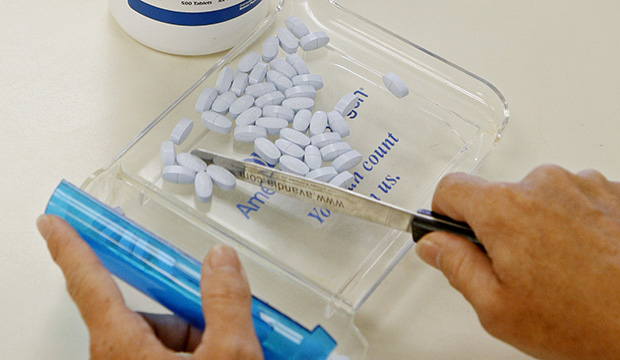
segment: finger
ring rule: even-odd
[[[581,171],[576,174],[579,177],[598,183],[604,183],[608,182],[607,178],[600,172],[596,170],[592,169],[586,169]]]
[[[203,264],[201,290],[206,327],[200,347],[196,350],[196,354],[202,353],[206,359],[262,359],[262,352],[254,330],[251,312],[251,294],[247,278],[235,251],[229,247],[221,245],[215,245],[207,255]]]
[[[432,232],[423,237],[416,245],[416,252],[423,261],[441,271],[455,289],[462,293],[465,298],[477,309],[484,309],[495,297],[495,290],[499,290],[499,282],[493,269],[491,259],[474,244],[459,236],[442,232]]]
[[[153,330],[158,339],[168,348],[176,352],[193,352],[200,343],[202,332],[185,321],[173,315],[163,314],[139,313],[148,323]]]
[[[48,247],[53,259],[61,269],[66,280],[67,290],[78,307],[83,318],[89,328],[102,324],[109,317],[109,313],[125,308],[121,293],[111,276],[88,245],[70,225],[62,219],[53,215],[43,215],[37,221],[37,225],[40,232],[46,240]]]
[[[579,189],[587,196],[589,200],[595,203],[602,208],[613,213],[618,206],[620,199],[620,183],[615,183],[609,180],[599,171],[591,169],[586,169],[576,174],[576,181],[579,185]]]
[[[462,173],[453,173],[445,176],[441,179],[436,189],[433,197],[432,206],[433,211],[447,216],[458,221],[467,221],[472,218],[471,211],[477,208],[475,204],[480,195],[483,186],[489,183],[487,181],[475,176]]]
[[[613,186],[602,173],[596,170],[592,169],[587,169],[581,171],[574,175],[570,174],[581,190],[590,195],[591,194],[596,196],[613,189]]]
[[[606,178],[602,173],[596,170],[592,169],[583,170],[576,174],[577,179],[581,180],[580,185],[585,188],[594,193],[599,193],[606,191],[610,191],[616,196],[620,195],[620,183],[611,181]]]

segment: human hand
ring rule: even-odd
[[[548,165],[536,169],[518,183],[490,183],[476,177],[463,174],[451,174],[441,180],[433,198],[433,210],[469,224],[487,251],[486,256],[475,244],[455,235],[438,232],[430,233],[418,242],[416,251],[423,260],[442,271],[449,281],[473,305],[483,327],[492,335],[531,355],[543,359],[620,359],[620,216],[620,183],[609,181],[597,171],[587,170],[575,175],[556,166]]]
[[[119,289],[109,273],[89,247],[65,220],[52,215],[43,215],[36,221],[39,231],[47,241],[50,253],[63,272],[69,293],[78,307],[89,331],[91,359],[165,359],[182,358],[177,352],[192,352],[193,359],[263,359],[263,354],[254,331],[251,314],[251,293],[246,275],[236,254],[232,248],[223,246],[214,246],[207,255],[203,263],[201,278],[201,291],[205,321],[208,325],[203,333],[176,317],[165,315],[139,315],[126,307]]]

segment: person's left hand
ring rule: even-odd
[[[62,270],[66,280],[68,292],[78,307],[89,330],[91,359],[170,359],[179,357],[178,352],[191,352],[194,359],[262,359],[263,355],[253,327],[251,312],[251,294],[247,278],[235,251],[230,247],[215,245],[208,254],[203,263],[201,279],[201,291],[205,321],[208,325],[203,333],[180,319],[170,315],[139,314],[132,311],[125,305],[121,292],[111,276],[88,245],[69,224],[60,218],[52,215],[43,215],[36,221],[39,231],[47,241],[49,250],[54,260]]]

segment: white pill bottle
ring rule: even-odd
[[[182,55],[202,55],[215,53],[231,48],[251,33],[266,16],[270,0],[116,0],[110,0],[110,11],[120,26],[131,36],[145,45],[157,50],[168,53]]]

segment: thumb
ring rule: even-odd
[[[197,359],[262,359],[262,351],[254,330],[251,309],[251,294],[248,280],[236,253],[232,248],[222,245],[216,245],[208,253],[203,264],[201,287],[203,312],[205,317],[206,327],[201,344],[196,350]]]
[[[494,290],[498,288],[498,281],[492,266],[491,259],[473,243],[457,235],[441,232],[432,232],[420,239],[416,246],[416,252],[423,261],[441,271],[453,287],[458,291],[477,309],[483,308],[490,301],[494,298]]]

